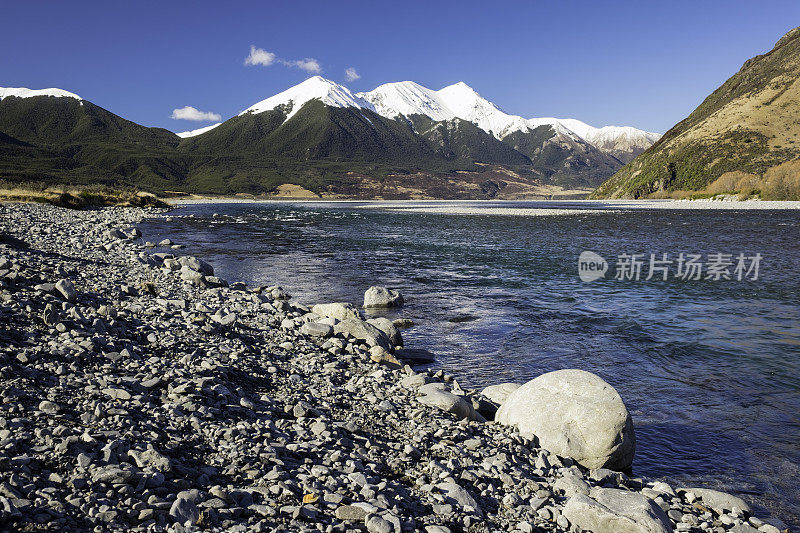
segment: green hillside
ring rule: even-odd
[[[150,190],[157,190],[184,178],[187,166],[174,160],[180,139],[173,133],[159,128],[148,128],[124,119],[90,102],[67,98],[38,96],[29,98],[6,97],[0,101],[0,131],[3,135],[0,145],[0,177],[13,181],[34,181],[83,184],[134,185]]]

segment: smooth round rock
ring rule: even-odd
[[[540,446],[555,454],[571,458],[589,469],[606,468],[623,471],[631,466],[635,451],[635,438],[632,420],[621,398],[615,389],[595,374],[581,370],[567,369],[544,374],[528,382],[509,395],[498,411],[495,419],[500,423],[517,427],[521,433],[533,434],[538,438]]]

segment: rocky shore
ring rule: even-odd
[[[160,210],[132,208],[75,211],[37,204],[0,204],[0,530],[51,531],[167,530],[380,532],[543,531],[647,532],[686,531],[775,533],[786,528],[780,521],[754,517],[747,503],[733,496],[705,489],[676,487],[609,469],[625,466],[612,461],[594,464],[553,452],[541,430],[519,433],[528,421],[506,425],[492,420],[501,402],[501,419],[524,418],[533,385],[497,387],[484,393],[462,389],[454,377],[413,366],[428,355],[402,346],[401,322],[366,317],[355,305],[319,302],[310,307],[294,301],[279,287],[249,287],[215,277],[212,265],[183,253],[179,243],[148,243],[134,226],[146,216],[163,216]],[[371,288],[369,303],[402,303],[400,294]],[[633,436],[624,413],[619,412],[619,434]],[[503,401],[525,394],[515,409]]]

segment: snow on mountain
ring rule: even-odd
[[[645,149],[656,142],[661,136],[660,134],[641,130],[632,127],[608,126],[600,128],[596,128],[585,137],[590,142],[599,148],[614,149],[633,149],[638,148]]]
[[[374,107],[377,113],[388,118],[394,118],[400,115],[410,116],[417,114],[425,115],[436,121],[450,120],[456,117],[437,92],[410,81],[383,84],[370,92],[357,93],[356,96],[370,102]]]
[[[348,88],[319,76],[314,76],[282,92],[259,102],[239,114],[260,113],[285,105],[289,110],[286,120],[296,114],[305,103],[313,99],[318,99],[329,106],[368,109],[388,118],[418,114],[424,115],[435,121],[445,121],[457,118],[471,122],[500,140],[516,131],[526,132],[542,125],[550,125],[556,133],[553,141],[586,142],[604,151],[616,154],[627,153],[638,153],[646,149],[660,138],[660,134],[629,127],[611,126],[596,128],[576,119],[561,119],[546,117],[526,119],[520,116],[507,114],[462,81],[435,91],[410,81],[383,84],[372,91],[353,94]],[[56,88],[36,90],[25,88],[0,88],[0,99],[11,96],[26,98],[38,96],[65,97],[84,100],[76,94]],[[213,129],[220,124],[209,126],[176,134],[183,138],[197,136]]]
[[[588,138],[592,133],[598,129],[579,120],[570,118],[566,119],[549,118],[548,120],[553,120],[570,130],[574,132],[582,138],[588,140]]]
[[[529,129],[531,130],[543,125],[551,126],[556,133],[565,137],[584,142],[588,142],[585,138],[573,129],[565,125],[565,122],[571,122],[569,121],[581,122],[573,119],[560,119],[549,117],[529,118],[525,122]]]
[[[542,125],[551,126],[556,134],[552,142],[576,144],[588,143],[604,151],[617,152],[639,152],[647,148],[658,139],[661,135],[628,127],[608,126],[597,128],[576,119],[562,119],[547,117],[526,119],[520,116],[507,114],[462,81],[435,91],[411,81],[406,81],[383,84],[371,91],[353,94],[348,88],[319,76],[314,76],[297,85],[252,106],[241,113],[261,113],[285,104],[289,107],[288,120],[309,100],[318,99],[328,105],[336,107],[351,107],[370,110],[391,119],[401,116],[424,115],[435,121],[448,121],[456,118],[471,122],[500,140],[516,131],[528,132]],[[178,134],[187,137],[201,134],[215,126]]]
[[[542,118],[528,120],[532,124],[536,121],[557,123],[569,129],[588,142],[601,149],[627,151],[639,149],[644,150],[657,141],[661,135],[657,133],[650,132],[627,126],[606,126],[599,128],[591,126],[577,119]]]
[[[555,141],[587,142],[600,149],[615,150],[647,149],[660,135],[628,127],[607,126],[602,128],[596,128],[576,119],[560,119],[548,117],[525,119],[519,116],[507,114],[462,81],[437,91],[432,90],[411,81],[384,84],[369,92],[357,93],[356,97],[372,102],[377,113],[388,118],[395,118],[400,115],[409,116],[416,114],[426,115],[434,121],[450,120],[457,118],[475,123],[478,127],[500,139],[516,131],[530,131],[542,125],[551,126],[557,135]]]
[[[34,90],[26,88],[6,88],[0,87],[0,100],[6,97],[12,97],[27,98],[39,96],[67,97],[79,100],[83,100],[81,97],[73,93],[60,89],[54,88],[50,88],[38,90]]]
[[[182,138],[187,138],[196,136],[207,132],[222,124],[221,122],[212,125],[200,128],[194,130],[177,133],[175,134]]]
[[[528,129],[525,120],[521,117],[507,114],[500,110],[496,105],[482,97],[473,89],[463,82],[459,82],[437,91],[457,117],[475,123],[478,127],[500,139],[514,131]]]
[[[506,114],[463,82],[460,82],[437,91],[432,90],[410,81],[383,84],[371,92],[359,93],[355,95],[372,103],[376,112],[388,118],[394,118],[400,115],[410,116],[416,114],[426,115],[434,121],[451,120],[457,118],[471,122],[500,139],[509,133],[521,129],[527,129],[524,118]]]
[[[240,116],[250,112],[256,114],[275,109],[283,104],[289,106],[290,110],[286,117],[286,121],[297,113],[304,104],[313,99],[320,99],[324,104],[334,107],[347,107],[364,108],[374,111],[373,105],[365,100],[352,94],[350,90],[343,86],[319,76],[314,76],[301,83],[271,97],[257,103],[243,111]]]

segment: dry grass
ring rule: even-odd
[[[320,198],[320,195],[313,192],[301,186],[294,184],[287,184],[289,183],[278,186],[271,196],[282,198]]]
[[[15,184],[10,184],[0,181],[0,201],[9,202],[30,202],[43,203],[75,209],[109,206],[162,207],[168,205],[155,195],[130,189],[113,189],[105,187],[87,187],[83,188],[69,187],[47,187],[37,183]]]
[[[769,200],[777,200],[800,199],[800,160],[793,160],[771,168],[765,173],[761,190],[763,198]]]
[[[704,190],[694,191],[683,190],[667,191],[658,191],[648,196],[653,199],[677,199],[708,198],[721,195],[737,196],[741,200],[758,197],[764,200],[800,200],[800,160],[793,160],[770,168],[761,176],[740,171],[727,172],[711,183]]]
[[[707,186],[705,191],[712,194],[726,194],[737,193],[745,189],[758,189],[761,181],[758,176],[740,171],[736,171],[723,174],[716,180]]]

